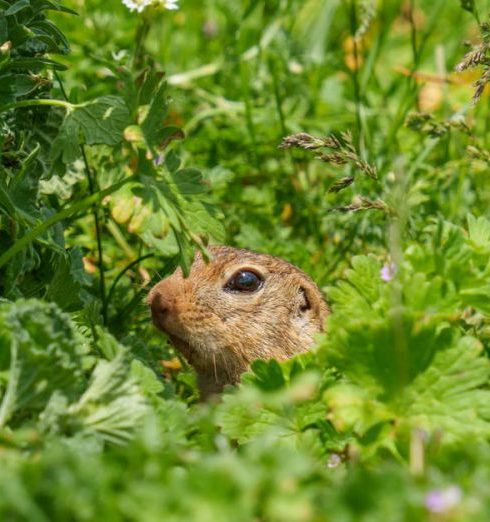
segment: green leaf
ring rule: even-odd
[[[28,7],[30,7],[30,0],[17,0],[19,1],[13,3],[4,13],[5,16],[11,16]]]
[[[163,383],[158,378],[153,370],[138,360],[133,360],[131,364],[131,374],[141,389],[144,393],[150,396],[160,394],[164,389]]]
[[[470,245],[474,248],[477,253],[484,254],[490,253],[490,221],[483,217],[476,218],[469,214],[467,219],[468,223],[468,232]]]
[[[474,13],[475,11],[475,4],[474,0],[460,0],[460,4],[462,8],[463,9],[471,13]]]
[[[80,153],[79,145],[85,143],[89,145],[99,144],[116,145],[122,141],[124,129],[129,125],[129,111],[123,99],[117,96],[107,95],[82,104],[74,105],[68,110],[57,137],[53,143],[51,156],[55,159],[59,157],[66,163],[72,162],[79,157]]]
[[[63,255],[57,256],[57,261],[53,260],[53,266],[54,274],[48,286],[45,298],[46,300],[56,302],[61,309],[67,311],[71,311],[79,309],[82,303],[80,296],[82,285],[86,280],[86,276],[84,272],[81,252],[77,249],[73,249]]]
[[[147,144],[150,150],[154,151],[162,139],[164,128],[164,122],[168,112],[168,101],[166,92],[167,88],[166,81],[162,80],[153,94],[146,117],[140,125]]]
[[[133,193],[138,196],[149,211],[138,228],[138,233],[146,244],[159,250],[162,255],[169,257],[177,252],[181,253],[181,266],[188,271],[192,258],[193,251],[192,244],[202,246],[196,240],[199,236],[212,237],[219,241],[223,239],[223,228],[219,221],[220,216],[215,207],[208,203],[201,193],[208,188],[202,183],[202,177],[196,169],[182,169],[173,176],[151,170],[153,177],[145,175],[141,176],[143,184],[134,184],[132,188]],[[147,165],[147,169],[155,167]],[[177,176],[178,184],[174,181]],[[182,172],[182,177],[177,173]]]
[[[77,15],[77,12],[57,2],[51,2],[48,0],[32,0],[33,4],[35,5],[37,9],[42,10],[53,10],[63,12],[70,14]]]
[[[17,424],[23,419],[42,411],[54,390],[61,390],[66,397],[74,397],[83,384],[82,357],[86,350],[82,339],[76,334],[68,317],[53,304],[47,304],[32,300],[21,300],[15,303],[0,303],[0,372],[5,372],[6,380],[0,383],[0,426],[4,426],[8,423]]]
[[[122,350],[115,358],[110,361],[99,360],[93,372],[89,386],[77,402],[68,406],[65,421],[85,433],[99,437],[104,440],[116,444],[123,444],[132,438],[135,429],[140,426],[144,416],[148,413],[147,404],[142,393],[135,380],[131,376],[127,353]]]
[[[490,284],[486,284],[475,288],[470,288],[462,290],[460,294],[464,303],[469,306],[473,307],[480,312],[490,317]]]
[[[165,157],[165,165],[169,171],[169,172],[173,173],[177,171],[179,168],[181,164],[181,160],[177,153],[175,151],[171,150]]]
[[[67,70],[67,66],[65,65],[50,59],[42,57],[31,58],[27,57],[19,57],[10,60],[1,68],[4,70],[14,69],[18,69],[39,70],[46,67],[59,71],[63,71]]]
[[[403,398],[395,407],[395,412],[411,427],[422,428],[429,431],[442,430],[445,441],[452,442],[473,436],[488,437],[490,433],[490,417],[487,412],[490,399],[490,391],[485,388],[490,378],[490,362],[483,356],[483,347],[477,339],[470,337],[464,337],[455,341],[448,349],[438,352],[429,368],[418,376],[407,390]]]
[[[276,360],[272,359],[268,361],[258,359],[253,362],[251,367],[256,377],[255,381],[260,388],[264,390],[269,391],[282,388],[285,383],[285,381],[281,367]]]
[[[251,388],[244,391],[239,395],[224,395],[222,405],[218,410],[217,422],[228,436],[236,440],[240,443],[245,443],[267,432],[272,429],[276,436],[283,436],[291,433],[281,420],[281,416],[276,412],[264,407],[260,394]]]
[[[490,376],[490,362],[483,354],[481,344],[474,338],[464,337],[448,323],[469,303],[484,310],[485,297],[488,303],[488,285],[479,286],[477,291],[459,290],[447,284],[451,274],[456,271],[457,260],[467,259],[468,251],[459,230],[450,228],[441,233],[445,240],[441,247],[447,254],[442,259],[440,249],[423,251],[430,274],[431,266],[441,266],[440,276],[431,279],[426,273],[416,273],[408,259],[418,262],[417,258],[411,257],[405,260],[400,279],[387,282],[380,280],[378,263],[368,258],[355,258],[352,270],[347,271],[347,279],[330,292],[333,310],[319,354],[327,364],[333,365],[342,372],[346,379],[346,384],[338,385],[327,391],[326,399],[338,429],[355,429],[362,434],[379,422],[391,421],[397,423],[399,433],[417,427],[431,431],[442,430],[445,443],[471,436],[486,437],[490,432],[490,420],[483,406],[490,401],[490,392],[484,389]]]
[[[208,188],[203,182],[203,177],[201,172],[195,168],[186,168],[171,172],[171,178],[180,194],[185,196],[207,192]]]

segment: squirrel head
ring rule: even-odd
[[[258,358],[284,360],[311,347],[316,333],[322,331],[328,308],[317,286],[304,272],[283,260],[272,256],[224,246],[215,246],[208,249],[212,255],[211,261],[207,264],[199,253],[196,257],[188,277],[184,277],[180,268],[152,288],[148,298],[154,324],[167,334],[172,343],[196,370],[201,391],[204,396],[220,391],[224,384],[235,383],[253,360]]]

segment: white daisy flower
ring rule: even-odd
[[[179,8],[178,1],[179,0],[163,0],[163,2],[161,2],[166,9],[171,10],[175,10]]]
[[[127,6],[131,11],[136,10],[139,14],[147,7],[151,5],[160,6],[166,9],[171,10],[175,10],[179,8],[178,1],[180,0],[122,0],[123,4]]]

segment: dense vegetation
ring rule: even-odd
[[[487,521],[490,517],[490,215],[490,98],[484,86],[490,81],[490,3],[486,0],[207,0],[158,1],[76,0],[62,4],[46,0],[0,0],[0,516],[2,520],[54,521],[58,520],[339,521]],[[240,386],[228,389],[220,402],[199,403],[194,374],[152,326],[144,299],[151,285],[180,265],[187,272],[196,249],[205,253],[209,242],[224,243],[279,255],[305,269],[324,289],[333,311],[315,349],[286,363],[256,361]]]

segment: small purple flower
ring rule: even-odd
[[[155,159],[154,157],[154,162],[155,166],[159,166],[163,164],[164,160],[164,156],[163,154],[159,154]]]
[[[454,484],[444,489],[438,490],[433,490],[428,493],[425,498],[425,506],[427,510],[433,513],[445,513],[458,505],[462,498],[462,492],[460,488]]]
[[[395,276],[397,267],[396,267],[395,263],[387,263],[381,268],[380,272],[380,276],[382,280],[386,282],[390,282],[394,277]]]

